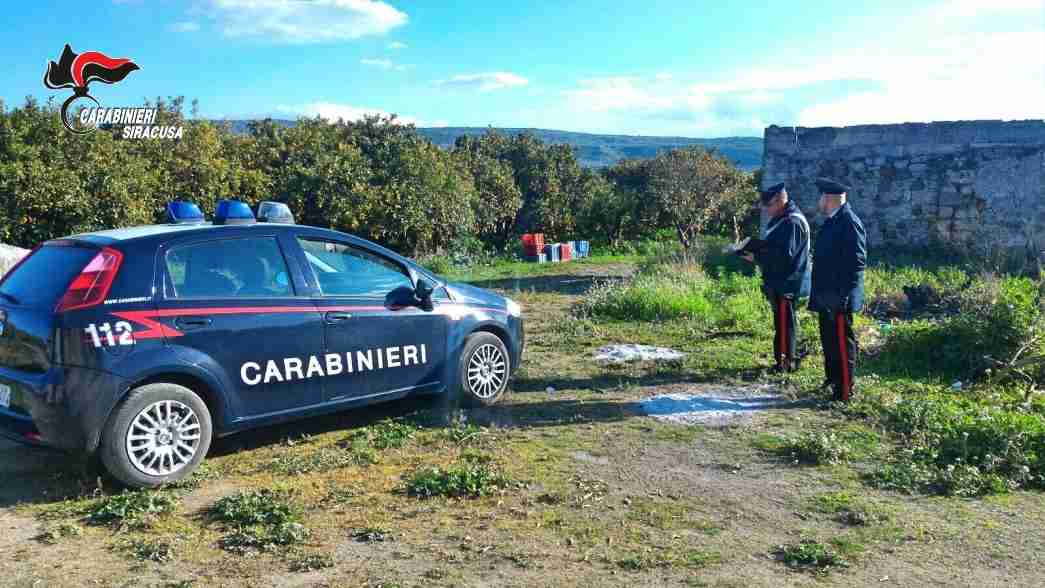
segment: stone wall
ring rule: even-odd
[[[813,182],[818,175],[832,177],[854,187],[848,198],[867,227],[870,243],[919,245],[941,240],[956,244],[988,244],[1023,250],[1037,257],[1045,248],[1045,120],[1027,121],[974,121],[816,128],[771,126],[765,130],[762,188],[785,180],[791,195],[813,221],[819,196]]]

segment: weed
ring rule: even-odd
[[[174,548],[171,542],[160,539],[140,539],[136,538],[117,544],[117,547],[123,550],[136,560],[144,562],[149,561],[157,563],[165,563],[174,559]]]
[[[376,449],[401,448],[417,431],[417,427],[405,420],[401,419],[386,419],[370,427],[369,426],[371,443]]]
[[[487,465],[460,465],[442,469],[438,467],[428,467],[414,473],[406,480],[406,491],[409,495],[421,498],[428,498],[437,496],[456,497],[481,497],[509,487],[515,483],[512,479]]]
[[[219,545],[227,551],[241,554],[253,551],[268,551],[305,541],[310,535],[310,530],[299,523],[283,523],[269,526],[258,525],[238,528],[219,540]]]
[[[355,530],[351,533],[351,537],[357,541],[363,543],[370,543],[390,541],[392,538],[390,531],[380,527],[365,527]]]
[[[62,538],[78,537],[83,535],[83,528],[76,524],[67,522],[46,528],[39,534],[34,539],[43,544],[52,545],[57,544]]]
[[[317,472],[325,472],[362,463],[373,463],[368,454],[357,451],[347,451],[342,449],[330,447],[324,447],[302,454],[287,454],[278,456],[263,466],[263,470],[286,475],[298,475]]]
[[[486,429],[472,423],[467,423],[463,424],[457,424],[453,426],[444,428],[440,432],[441,436],[456,445],[462,446],[476,443],[489,433]]]
[[[312,554],[291,560],[288,567],[291,572],[309,572],[334,567],[334,561],[332,556],[328,554]]]
[[[792,569],[811,572],[819,574],[825,574],[833,568],[847,567],[848,563],[836,550],[820,542],[813,540],[802,540],[798,544],[780,545],[774,554],[787,566]]]
[[[168,492],[163,491],[142,490],[138,491],[126,491],[120,494],[108,496],[95,503],[88,512],[87,523],[94,525],[105,525],[117,528],[139,529],[147,527],[158,517],[172,512],[177,504],[176,498]]]
[[[805,432],[798,436],[786,439],[776,450],[777,454],[795,464],[830,465],[842,463],[848,460],[853,452],[845,440],[834,432]]]
[[[290,501],[290,493],[284,490],[263,489],[251,491],[244,491],[219,499],[212,508],[211,513],[215,519],[226,523],[238,525],[278,525],[293,522],[297,522],[300,518],[300,509]]]
[[[282,490],[263,489],[254,491],[242,492],[221,499],[211,508],[211,515],[215,519],[234,526],[233,531],[221,539],[219,543],[223,549],[236,553],[243,553],[253,550],[269,551],[277,546],[285,546],[302,542],[310,535],[310,531],[300,523],[301,511],[300,507],[291,501],[289,493]]]

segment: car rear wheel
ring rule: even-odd
[[[476,332],[468,337],[462,350],[459,371],[459,379],[462,397],[466,404],[485,406],[492,405],[498,402],[505,392],[511,372],[510,358],[507,348],[500,338],[490,332]]]
[[[108,471],[116,478],[127,485],[138,487],[155,487],[180,480],[190,475],[206,456],[212,437],[212,425],[210,413],[202,399],[191,390],[179,385],[167,383],[156,383],[142,386],[131,391],[111,417],[102,439],[101,458]]]

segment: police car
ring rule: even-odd
[[[152,487],[186,477],[202,462],[213,438],[250,428],[417,394],[457,394],[473,404],[489,405],[501,398],[523,352],[523,328],[520,305],[511,300],[471,286],[445,282],[408,259],[371,242],[336,231],[297,225],[285,204],[261,203],[257,217],[243,201],[220,201],[212,222],[206,222],[197,205],[180,201],[167,206],[169,224],[109,230],[48,241],[37,247],[0,281],[0,434],[28,443],[97,453],[112,475],[129,486]]]

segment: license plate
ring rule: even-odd
[[[0,408],[8,408],[10,404],[11,392],[11,388],[7,385],[0,384]]]

